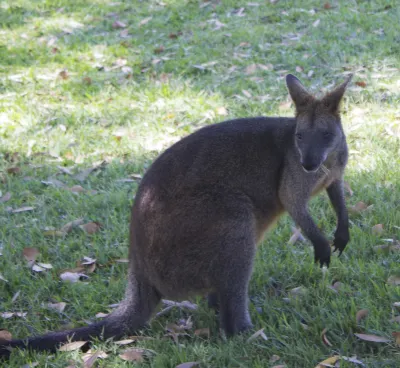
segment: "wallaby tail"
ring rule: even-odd
[[[125,300],[108,316],[101,321],[85,327],[62,331],[54,332],[44,335],[25,339],[6,341],[0,341],[0,359],[8,358],[11,352],[12,348],[20,348],[38,351],[47,351],[54,352],[61,344],[73,341],[92,341],[94,338],[107,339],[112,337],[117,339],[127,334],[133,333],[139,329],[144,327],[161,299],[161,295],[151,286],[146,283],[139,282],[131,279],[127,289]]]

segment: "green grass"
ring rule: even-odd
[[[115,2],[104,0],[16,0],[0,2],[0,191],[13,194],[9,201],[0,204],[0,273],[9,283],[0,280],[0,312],[27,312],[26,318],[0,319],[0,327],[19,337],[46,332],[68,324],[81,325],[123,298],[127,265],[111,261],[127,256],[129,210],[138,182],[120,182],[132,174],[142,174],[157,154],[173,142],[204,125],[235,117],[263,115],[293,115],[284,81],[286,72],[296,73],[312,91],[319,93],[343,80],[347,72],[354,71],[356,75],[343,103],[343,120],[350,148],[350,158],[346,178],[354,193],[348,200],[349,207],[360,201],[374,205],[371,209],[351,218],[351,242],[340,260],[335,256],[328,272],[324,273],[312,263],[312,249],[306,244],[288,245],[292,222],[285,216],[260,246],[250,289],[251,313],[257,329],[263,328],[269,339],[246,342],[248,335],[224,341],[218,336],[215,316],[201,299],[194,300],[201,306],[194,312],[176,310],[153,321],[144,334],[155,339],[137,342],[136,346],[153,349],[157,353],[138,367],[174,367],[184,361],[200,361],[202,367],[270,367],[281,364],[291,367],[314,367],[320,361],[336,354],[359,357],[368,367],[399,367],[400,351],[394,342],[377,344],[359,341],[353,333],[366,333],[389,337],[400,325],[389,320],[400,313],[392,305],[400,300],[400,287],[386,284],[387,279],[399,272],[400,252],[377,252],[374,247],[400,236],[400,72],[400,38],[398,30],[400,8],[397,1],[331,1],[329,10],[319,1],[254,1],[211,1],[178,0]],[[18,367],[31,362],[50,367],[81,366],[82,353],[75,352],[52,355],[15,352],[7,366]],[[178,345],[169,338],[163,338],[165,325],[192,314],[194,328],[210,327],[214,332],[211,338],[181,337]],[[64,284],[59,277],[60,270],[74,267],[84,255],[96,258],[99,266],[86,283]],[[90,236],[76,229],[64,237],[45,237],[46,228],[59,228],[68,222],[80,217],[103,224],[102,231]],[[335,219],[325,194],[311,202],[312,212],[319,225],[331,237],[335,226]],[[26,246],[40,249],[39,261],[52,264],[54,269],[40,275],[31,271],[21,255]],[[99,367],[129,366],[117,356],[125,349],[109,343],[94,345],[108,352],[109,358],[95,361]],[[104,159],[109,164],[93,173],[82,183],[59,170],[58,166],[69,167],[74,174]],[[81,184],[88,192],[77,194],[63,188],[41,184],[54,176],[68,186]],[[62,301],[68,303],[63,314],[48,310],[43,304]],[[290,290],[300,286],[307,289],[307,294],[296,299],[290,296]],[[359,309],[369,309],[369,316],[357,324],[354,317]],[[381,235],[373,235],[370,227],[381,222],[385,228]],[[8,209],[33,206],[33,211],[12,214]],[[337,293],[328,288],[335,281],[343,282],[343,289]],[[320,334],[325,327],[332,348],[323,344]],[[117,20],[126,24],[126,28],[116,29],[111,25]],[[16,176],[7,172],[10,167],[19,167],[21,171]],[[270,359],[274,353],[282,358],[273,364]],[[251,64],[273,65],[254,70]],[[67,70],[68,79],[60,78],[61,70]],[[342,361],[341,367],[355,366]]]

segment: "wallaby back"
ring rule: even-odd
[[[247,292],[257,243],[275,220],[286,210],[313,243],[316,261],[329,265],[331,245],[315,224],[308,212],[307,201],[315,193],[326,188],[339,219],[334,244],[341,252],[349,240],[347,213],[344,201],[342,179],[347,159],[347,146],[338,111],[338,107],[348,81],[321,99],[311,96],[294,76],[288,74],[287,85],[296,107],[296,118],[269,118],[261,117],[232,120],[203,128],[176,143],[157,158],[141,181],[132,210],[130,230],[130,245],[128,283],[125,300],[116,311],[99,323],[78,329],[31,338],[25,341],[15,340],[0,346],[0,354],[7,355],[9,346],[27,347],[37,350],[54,350],[59,344],[69,340],[85,340],[97,337],[118,337],[144,327],[162,297],[180,299],[195,294],[210,294],[210,303],[219,307],[221,328],[229,335],[251,328]]]

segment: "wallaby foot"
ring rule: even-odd
[[[350,239],[349,231],[348,228],[342,229],[338,228],[335,233],[333,244],[334,248],[334,252],[338,250],[339,252],[339,256],[341,255],[346,246]]]
[[[220,294],[220,323],[227,336],[231,336],[238,333],[243,332],[253,327],[249,313],[248,309],[247,290],[243,293],[229,292]]]
[[[328,268],[330,264],[331,249],[329,245],[330,244],[323,244],[319,246],[314,246],[314,249],[315,263],[320,263],[320,264],[321,269],[325,264]]]

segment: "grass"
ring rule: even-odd
[[[250,289],[251,313],[257,329],[263,328],[269,340],[257,339],[247,343],[247,335],[224,341],[218,336],[215,316],[200,299],[193,300],[201,306],[194,312],[176,310],[154,320],[144,334],[155,339],[136,342],[136,346],[153,350],[157,353],[138,367],[173,367],[185,361],[199,361],[203,367],[270,367],[281,364],[290,367],[311,367],[332,355],[356,356],[369,367],[399,367],[400,351],[390,334],[400,330],[400,324],[389,320],[400,313],[392,304],[400,301],[400,288],[386,283],[388,277],[399,275],[400,252],[377,251],[374,247],[400,237],[400,144],[399,85],[400,40],[398,30],[400,8],[396,1],[330,1],[326,7],[323,2],[267,1],[180,1],[114,2],[103,0],[0,1],[0,189],[3,195],[10,191],[12,198],[0,205],[0,273],[8,282],[0,281],[0,312],[26,312],[26,318],[0,319],[0,327],[8,330],[17,338],[95,319],[96,312],[106,312],[124,296],[126,265],[112,260],[126,257],[130,205],[138,183],[120,181],[134,174],[142,174],[162,149],[201,126],[234,117],[265,115],[293,115],[283,77],[288,71],[296,74],[317,94],[342,80],[350,70],[357,73],[343,103],[343,120],[350,147],[350,159],[346,179],[354,193],[348,200],[349,207],[362,200],[373,208],[351,217],[351,242],[340,260],[335,256],[327,273],[312,264],[312,249],[306,244],[288,245],[292,222],[285,216],[260,246]],[[81,351],[51,355],[16,351],[7,366],[16,367],[35,362],[50,367],[81,366]],[[193,336],[179,338],[179,344],[164,336],[165,326],[191,314],[195,328],[210,327],[214,333],[210,339]],[[84,255],[96,258],[98,266],[87,282],[65,283],[59,279],[60,270],[73,268]],[[64,237],[46,236],[46,229],[57,229],[76,218],[102,223],[102,230],[90,236],[76,229]],[[315,219],[330,237],[333,233],[336,220],[324,194],[310,203]],[[40,250],[38,261],[54,265],[51,271],[36,274],[28,268],[21,252],[28,246]],[[99,367],[129,366],[118,356],[124,349],[109,343],[97,343],[95,347],[109,352],[108,359],[95,361]],[[82,183],[58,168],[68,167],[74,174],[103,160],[108,165],[90,174]],[[392,342],[379,344],[360,341],[353,334],[358,332],[388,337]],[[68,187],[80,184],[86,193],[74,193],[61,186],[41,183],[55,177]],[[67,302],[62,314],[44,307],[47,302]],[[354,316],[359,309],[369,309],[369,315],[357,324]],[[308,292],[294,299],[289,290],[302,286]],[[35,207],[32,211],[11,214],[10,210],[26,206]],[[371,226],[383,223],[383,234],[372,234]],[[320,336],[325,327],[332,347],[325,345]],[[338,293],[329,288],[336,280],[344,284]],[[17,174],[8,173],[14,166],[20,168]],[[275,353],[281,359],[275,362],[270,360]],[[341,361],[341,368],[355,365]]]

